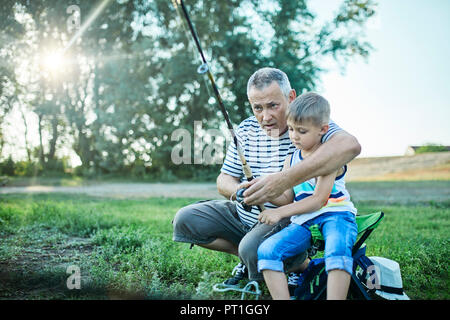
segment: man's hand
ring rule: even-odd
[[[251,181],[251,185],[244,193],[245,203],[253,205],[259,203],[269,202],[281,195],[284,191],[312,178],[322,176],[328,175],[338,170],[358,155],[361,151],[361,147],[356,138],[342,130],[332,135],[327,142],[323,143],[315,152],[294,166],[290,167],[283,167],[282,171],[277,173],[271,174],[265,177]]]
[[[279,222],[282,218],[278,210],[276,209],[269,209],[263,211],[259,214],[258,219],[261,223],[264,223],[269,225],[273,225]]]
[[[250,184],[246,181],[240,183],[239,179],[230,175],[224,173],[220,173],[216,180],[217,188],[217,189],[221,195],[223,195],[226,199],[235,200],[236,198],[236,191],[242,188],[245,188]]]
[[[249,183],[250,187],[244,192],[245,202],[250,205],[255,205],[261,203],[269,202],[274,199],[281,195],[281,194],[290,187],[286,185],[286,180],[283,174],[283,171],[271,174],[266,176],[262,178],[258,178],[253,180]]]
[[[251,184],[247,181],[245,181],[241,183],[236,187],[236,189],[233,193],[230,199],[231,200],[236,200],[236,196],[237,192],[241,189],[245,189]]]

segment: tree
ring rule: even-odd
[[[72,140],[75,140],[74,148],[87,168],[91,166],[98,152],[95,148],[95,136],[87,124],[90,112],[96,114],[96,109],[99,105],[94,105],[91,98],[98,86],[92,87],[95,77],[94,72],[98,71],[96,58],[101,57],[102,53],[111,49],[110,43],[117,41],[121,44],[126,43],[131,37],[129,23],[120,24],[131,19],[130,3],[116,2],[105,8],[102,16],[92,22],[82,35],[68,28],[68,7],[74,4],[51,0],[37,2],[21,1],[10,1],[8,11],[13,17],[19,15],[20,20],[15,19],[23,28],[23,35],[11,42],[16,46],[21,45],[21,50],[15,53],[17,57],[15,62],[28,60],[26,81],[16,82],[16,89],[12,95],[16,102],[37,115],[39,142],[38,160],[44,168],[51,169],[55,164],[57,150],[64,136],[68,134],[66,128],[72,128]],[[75,5],[87,22],[98,7],[95,2],[75,1]],[[19,92],[23,92],[26,96],[34,95],[33,99],[17,101],[20,96]],[[66,60],[66,64],[53,67],[44,64],[54,64],[61,59]],[[92,52],[91,47],[97,48],[93,59],[85,56]],[[46,146],[44,135],[49,135],[48,145]],[[46,54],[49,61],[43,61]],[[4,31],[11,33],[10,28]],[[61,48],[66,49],[61,54]],[[63,78],[59,73],[65,73]],[[36,56],[37,51],[41,57]]]
[[[285,71],[291,80],[292,86],[298,91],[314,89],[323,71],[319,61],[326,56],[331,56],[343,65],[352,57],[357,56],[367,57],[371,48],[368,44],[362,40],[364,22],[374,14],[375,4],[369,0],[346,0],[334,20],[317,29],[313,24],[315,17],[308,8],[307,1],[272,0],[264,3],[255,0],[218,2],[217,1],[185,1],[200,40],[206,54],[233,123],[237,124],[252,113],[247,101],[246,87],[249,76],[257,69],[264,66],[275,66]],[[162,52],[170,52],[155,59],[154,63],[161,67],[156,69],[157,74],[162,74],[165,80],[158,83],[160,104],[156,106],[158,114],[169,120],[164,125],[162,136],[178,127],[184,127],[192,133],[193,121],[200,120],[205,128],[223,128],[223,119],[217,108],[215,100],[204,91],[209,86],[195,71],[200,61],[188,34],[183,28],[183,22],[171,3],[160,0],[144,8],[153,14],[147,23],[160,30],[152,39]],[[173,143],[163,138],[158,155],[158,167],[176,171],[169,158]]]
[[[58,164],[63,149],[71,148],[81,160],[81,172],[96,174],[111,173],[137,173],[158,176],[191,178],[217,175],[218,164],[177,165],[171,161],[171,153],[178,141],[172,141],[172,132],[183,127],[191,136],[191,149],[195,151],[194,122],[198,121],[204,130],[215,129],[224,130],[224,121],[209,87],[208,79],[196,71],[201,62],[182,18],[177,11],[176,1],[158,0],[112,0],[108,2],[43,0],[39,1],[6,1],[5,10],[0,13],[1,39],[8,39],[7,45],[0,50],[0,57],[12,62],[1,66],[0,103],[0,129],[4,127],[4,118],[13,107],[23,110],[24,125],[27,126],[26,113],[36,115],[39,140],[38,146],[26,145],[30,159],[39,161],[44,168],[50,169]],[[317,26],[315,17],[309,9],[307,1],[270,0],[262,2],[254,0],[213,1],[209,0],[185,0],[186,4],[232,122],[236,125],[252,113],[247,101],[246,87],[249,76],[257,69],[264,66],[275,66],[285,71],[298,92],[315,88],[324,70],[320,62],[325,57],[331,57],[343,66],[353,57],[367,57],[371,48],[363,39],[364,23],[375,13],[375,4],[370,0],[343,0],[342,6],[335,18],[322,26]],[[42,65],[42,57],[52,51],[48,48],[64,48],[63,55],[70,63],[59,67],[59,76],[53,75],[49,68]],[[28,80],[18,79],[19,65],[25,65],[29,75]],[[78,29],[72,23],[76,18],[75,11],[81,15]],[[38,151],[37,157],[32,151],[36,146]]]

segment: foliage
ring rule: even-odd
[[[45,172],[40,163],[36,161],[18,161],[14,162],[11,157],[0,163],[0,175],[2,174],[8,176],[27,177],[44,176],[42,177],[57,176],[62,176],[67,175],[70,170],[67,157],[63,157],[60,159],[55,159],[50,163],[47,164]]]
[[[430,143],[420,147],[415,151],[416,154],[432,152],[444,152],[448,151],[447,147],[443,145],[435,144]]]
[[[14,176],[15,174],[15,164],[11,156],[9,158],[3,162],[0,163],[0,174],[11,176]]]
[[[3,134],[9,130],[6,117],[13,112],[21,113],[25,132],[12,143],[24,142],[29,163],[37,162],[44,172],[57,166],[58,160],[71,153],[76,154],[82,165],[76,172],[89,176],[116,173],[167,178],[176,177],[193,178],[213,175],[217,167],[205,165],[176,165],[171,160],[171,152],[178,141],[172,141],[173,131],[182,127],[194,137],[194,121],[200,121],[203,131],[213,128],[224,131],[223,121],[206,79],[195,72],[200,61],[179,12],[172,1],[110,0],[101,12],[84,28],[98,7],[97,1],[9,0],[2,5],[5,9],[0,12],[0,39],[6,39],[0,57],[4,62],[0,68],[0,157],[9,157],[1,151],[6,140]],[[186,0],[186,4],[233,123],[237,124],[252,113],[247,102],[246,85],[248,77],[257,69],[264,66],[275,66],[285,71],[298,92],[314,89],[324,71],[320,62],[327,57],[335,59],[343,68],[350,59],[368,56],[371,48],[364,40],[364,23],[376,12],[373,0],[345,0],[335,18],[321,26],[315,24],[316,19],[309,9],[306,1],[271,0],[265,4],[254,0],[234,1]],[[77,29],[69,28],[69,20],[73,18],[66,10],[75,4],[80,12],[82,36],[77,38]],[[66,62],[57,68],[51,66],[62,55]],[[62,48],[66,48],[63,54],[50,56]],[[195,139],[191,139],[191,146],[194,150]]]

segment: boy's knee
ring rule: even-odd
[[[344,243],[340,243],[339,241],[335,241],[334,245],[330,245],[325,248],[325,252],[324,256],[326,265],[326,270],[328,271],[334,269],[338,269],[347,271],[351,274],[352,272],[353,260],[351,252],[352,248],[351,246]]]
[[[352,256],[352,250],[354,243],[356,239],[356,233],[354,237],[351,231],[344,233],[340,233],[336,232],[327,234],[325,241],[325,253],[324,255],[325,259],[329,257],[340,257],[345,256],[351,258]]]
[[[284,265],[278,253],[278,250],[275,249],[271,242],[266,240],[259,246],[257,251],[258,261],[258,271],[260,272],[264,270],[271,270],[275,271],[284,272]]]
[[[257,256],[258,260],[278,260],[279,258],[276,253],[276,252],[270,242],[271,241],[265,241],[258,247],[257,252]]]
[[[325,250],[324,259],[325,257],[326,270],[327,272],[336,269],[343,270],[352,275],[353,263],[352,253],[353,243],[353,239],[346,239],[346,241],[342,241],[342,237],[334,237],[332,236],[326,239]]]
[[[353,258],[348,256],[330,256],[325,258],[325,262],[326,272],[329,272],[333,270],[341,270],[345,271],[349,274],[351,275],[353,271]]]

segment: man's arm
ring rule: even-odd
[[[361,150],[361,146],[355,137],[342,130],[334,134],[310,156],[294,166],[288,169],[265,177],[260,179],[256,179],[250,182],[250,186],[244,193],[245,199],[245,203],[254,205],[261,203],[268,202],[282,194],[285,190],[314,177],[329,175],[343,166],[360,154]]]
[[[231,175],[221,172],[223,173],[220,173],[216,180],[217,188],[219,193],[225,197],[225,198],[230,199],[230,196],[234,194],[236,191],[238,186],[240,185],[239,178],[231,176]]]
[[[292,188],[288,188],[279,196],[273,199],[272,199],[271,203],[277,206],[281,206],[286,205],[293,202],[294,198],[294,193]],[[288,155],[285,160],[283,166],[282,171],[289,169],[292,157],[292,155]]]
[[[316,211],[322,208],[327,201],[329,197],[333,187],[337,172],[334,172],[326,176],[322,176],[318,177],[318,181],[313,194],[297,202],[292,202],[289,204],[273,209],[265,210],[259,214],[258,219],[261,223],[272,225],[278,222],[282,219],[297,215]]]

